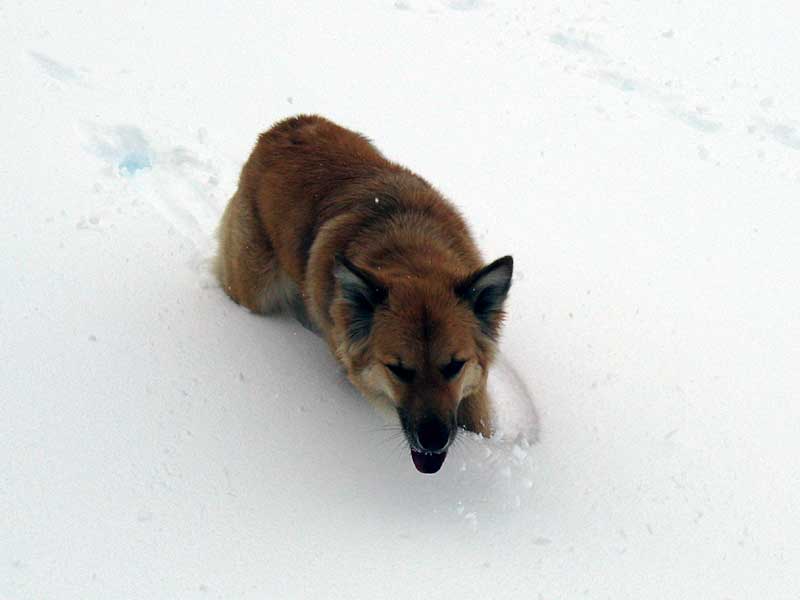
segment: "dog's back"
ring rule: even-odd
[[[455,252],[457,260],[439,261],[457,270],[456,276],[468,273],[480,265],[480,257],[463,220],[456,210],[422,178],[403,167],[386,159],[367,138],[319,116],[297,116],[280,122],[261,135],[241,174],[238,191],[225,216],[220,234],[222,246],[219,273],[225,287],[233,298],[257,312],[267,312],[287,300],[287,294],[298,293],[305,303],[310,297],[315,306],[309,308],[314,320],[328,321],[326,313],[333,285],[332,267],[335,255],[344,251],[368,230],[380,230],[384,240],[390,234],[383,225],[394,220],[403,230],[401,237],[409,238],[408,217],[413,216],[413,230],[433,233],[423,247],[398,241],[403,250],[402,260],[407,263],[431,264],[431,257],[448,258]],[[263,292],[273,280],[279,283],[274,293]]]

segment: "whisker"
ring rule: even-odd
[[[384,438],[378,442],[378,446],[385,446],[386,444],[396,442],[404,437],[402,432],[396,432]]]
[[[389,425],[374,427],[365,428],[363,431],[370,434],[389,432],[390,433],[399,432],[403,431],[402,427],[398,424],[399,425],[393,425],[389,424]]]

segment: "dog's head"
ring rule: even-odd
[[[503,305],[511,283],[513,260],[509,255],[467,275],[427,274],[423,276],[410,275],[407,271],[369,270],[339,256],[333,269],[337,285],[332,311],[339,357],[347,369],[349,378],[368,397],[386,400],[396,409],[416,467],[423,473],[438,472],[463,420],[458,415],[463,400],[480,391],[486,380],[503,317]],[[478,424],[488,432],[488,423]]]

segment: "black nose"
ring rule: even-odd
[[[447,425],[437,418],[429,418],[420,422],[417,427],[417,437],[421,447],[425,450],[431,452],[436,452],[440,451],[446,447],[450,436],[450,431]]]

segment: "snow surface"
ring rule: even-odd
[[[435,0],[245,3],[73,3],[0,3],[0,179],[2,187],[0,239],[0,598],[284,598],[783,599],[800,597],[800,414],[798,388],[800,356],[800,69],[797,2],[635,2]],[[533,394],[540,421],[540,442],[464,438],[435,477],[417,474],[394,429],[352,391],[320,340],[287,318],[258,318],[230,302],[208,274],[214,227],[258,132],[297,112],[317,112],[370,135],[387,154],[428,177],[463,208],[489,258],[512,252],[518,265],[502,352],[513,367],[498,382]]]

